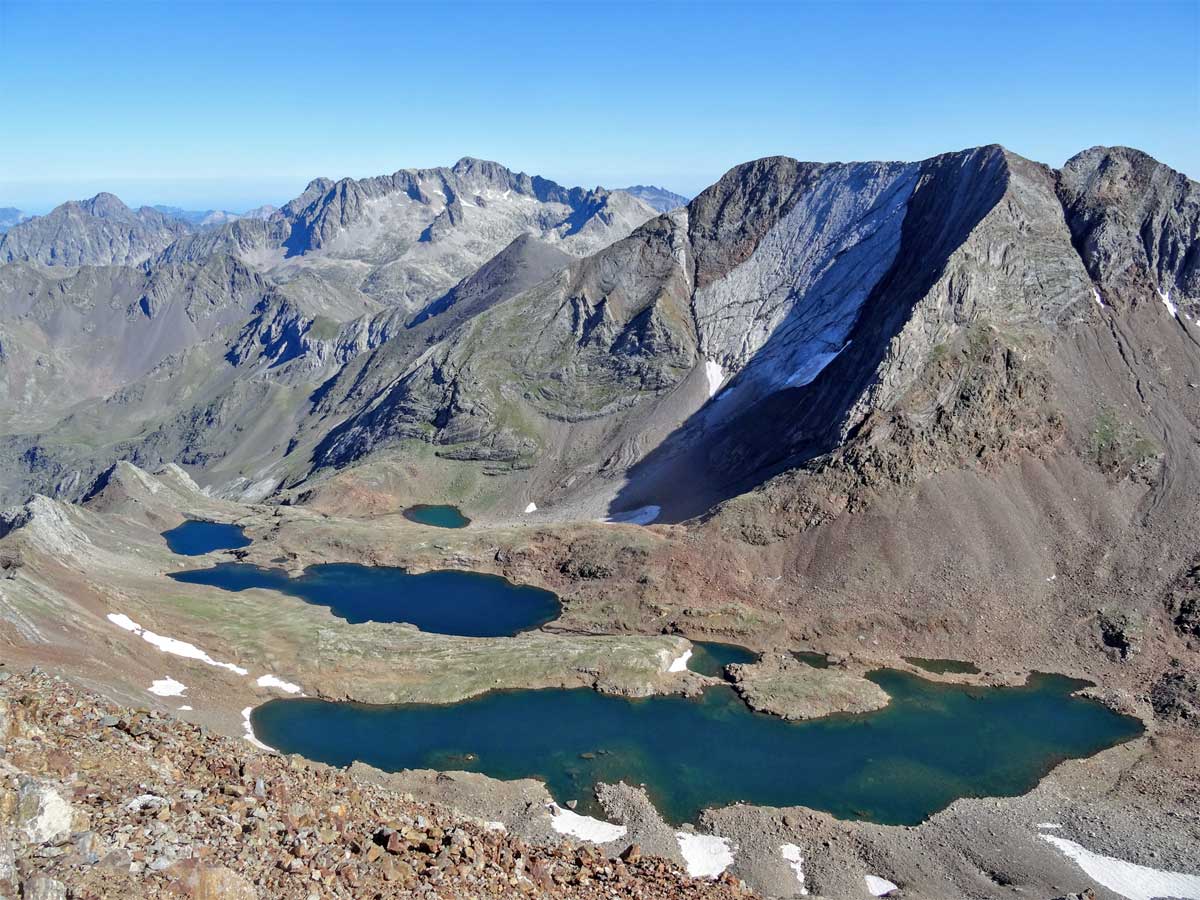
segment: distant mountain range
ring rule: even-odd
[[[11,227],[24,221],[31,216],[16,208],[10,207],[0,207],[0,234],[4,233]]]
[[[661,187],[644,185],[636,185],[620,189],[641,200],[660,212],[668,212],[674,209],[684,206],[688,203],[689,198]]]
[[[211,209],[202,211],[190,210],[172,206],[156,205],[152,207],[165,215],[180,219],[192,225],[200,227],[213,227],[226,224],[241,219],[255,219],[264,220],[268,219],[278,211],[277,207],[268,204],[240,213]]]

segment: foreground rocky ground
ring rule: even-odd
[[[749,895],[732,875],[713,882],[690,879],[675,865],[643,855],[635,845],[613,860],[589,845],[535,846],[490,824],[351,777],[347,772],[254,750],[247,742],[223,737],[152,711],[123,709],[46,673],[15,673],[0,667],[0,895],[49,900],[120,897],[267,898],[397,897],[492,898],[521,896],[597,898],[729,898]]]

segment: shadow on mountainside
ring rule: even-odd
[[[651,505],[661,507],[657,522],[674,523],[703,514],[717,504],[749,490],[773,476],[835,450],[862,423],[853,419],[853,408],[872,385],[892,343],[918,303],[943,274],[949,257],[1002,197],[1009,179],[1003,150],[987,146],[964,154],[949,154],[925,162],[905,215],[897,257],[866,299],[840,353],[808,384],[755,394],[763,386],[751,376],[756,360],[773,357],[788,338],[794,313],[785,318],[751,360],[729,384],[627,472],[626,481],[609,506],[610,516]]]

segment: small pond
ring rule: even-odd
[[[812,651],[796,650],[791,652],[792,656],[799,661],[811,667],[822,669],[829,668],[830,664],[827,655],[823,653]]]
[[[403,513],[406,518],[414,522],[430,526],[453,529],[463,528],[470,524],[470,520],[457,507],[446,505],[427,505],[423,504],[407,508]]]
[[[170,550],[175,554],[193,556],[224,549],[235,549],[247,546],[253,542],[245,536],[242,526],[199,520],[188,520],[179,526],[162,533]]]
[[[174,573],[169,577],[181,582],[211,586],[230,591],[264,588],[297,597],[306,602],[327,607],[336,615],[354,624],[371,621],[409,623],[426,632],[475,637],[509,636],[544,625],[560,615],[560,605],[555,594],[539,588],[514,584],[498,576],[452,570],[412,574],[401,568],[364,566],[356,564],[325,564],[310,566],[298,577],[290,577],[286,570],[241,563],[223,563],[210,568]]]
[[[1140,722],[1072,693],[1084,684],[1061,676],[1035,674],[1021,687],[981,687],[936,683],[894,670],[877,670],[868,676],[893,697],[888,707],[868,714],[792,722],[750,711],[727,686],[712,686],[697,699],[663,696],[633,700],[582,689],[525,690],[493,693],[452,705],[371,706],[302,699],[274,700],[257,708],[251,717],[257,737],[273,747],[339,766],[360,760],[385,770],[412,768],[470,769],[503,779],[534,777],[544,780],[557,801],[579,800],[581,811],[599,815],[591,788],[598,782],[644,783],[659,810],[671,822],[695,821],[701,809],[741,801],[770,806],[806,805],[841,817],[896,824],[916,824],[961,796],[1012,796],[1030,790],[1053,766],[1065,759],[1088,756],[1141,733]]]
[[[902,657],[906,662],[930,672],[937,674],[980,674],[980,669],[971,662],[952,659],[924,658],[916,657]]]
[[[687,668],[697,673],[712,677],[723,678],[725,674],[725,667],[730,664],[755,662],[759,657],[759,653],[738,645],[724,643],[692,641],[692,654],[687,663]]]

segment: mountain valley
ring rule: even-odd
[[[539,689],[599,691],[605,704],[732,702],[740,715],[838,731],[889,705],[888,683],[993,699],[1054,674],[1088,682],[1072,700],[1132,725],[1087,749],[1050,751],[1035,787],[1013,796],[929,775],[925,756],[861,774],[864,792],[940,781],[947,794],[909,822],[756,795],[672,822],[649,784],[577,776],[572,797],[555,778],[491,779],[477,747],[450,745],[432,768],[309,767],[338,790],[390,797],[410,816],[453,817],[494,855],[571,840],[593,848],[562,857],[573,881],[536,878],[540,891],[583,897],[578,870],[624,862],[647,897],[694,889],[697,896],[980,898],[1134,897],[1111,872],[1155,871],[1169,890],[1192,891],[1200,833],[1200,205],[1200,185],[1134,148],[1093,147],[1055,170],[992,144],[913,162],[808,163],[777,155],[738,165],[691,200],[661,188],[571,188],[479,159],[365,179],[316,179],[291,203],[242,215],[127,206],[108,193],[8,225],[0,237],[0,541],[0,639],[5,642],[4,721],[36,721],[66,691],[96,691],[128,722],[138,708],[256,743],[253,766],[287,767],[254,732],[266,702],[326,701],[467,712]],[[298,586],[327,572],[379,572],[508,580],[507,589],[554,593],[559,609],[495,630],[421,627],[405,617],[339,615],[337,601],[307,602]],[[11,727],[5,766],[16,796],[34,782],[92,797],[73,756],[56,775],[31,726]],[[159,848],[121,868],[113,884],[166,892],[179,854]],[[196,521],[236,525],[246,539],[184,555],[167,546],[174,528]],[[628,748],[611,739],[554,763],[567,773],[624,764]],[[16,860],[67,883],[91,868],[25,843]],[[706,642],[735,644],[751,658],[708,675],[694,666]],[[305,896],[222,850],[258,896]],[[231,590],[181,572],[233,565],[262,579]],[[345,851],[357,878],[377,879],[365,845]],[[454,888],[453,896],[505,896],[523,876],[509,884]],[[316,875],[324,896],[358,896],[348,881]],[[71,680],[57,688],[30,665]],[[653,874],[641,854],[668,860]],[[935,672],[912,660],[949,661]]]

